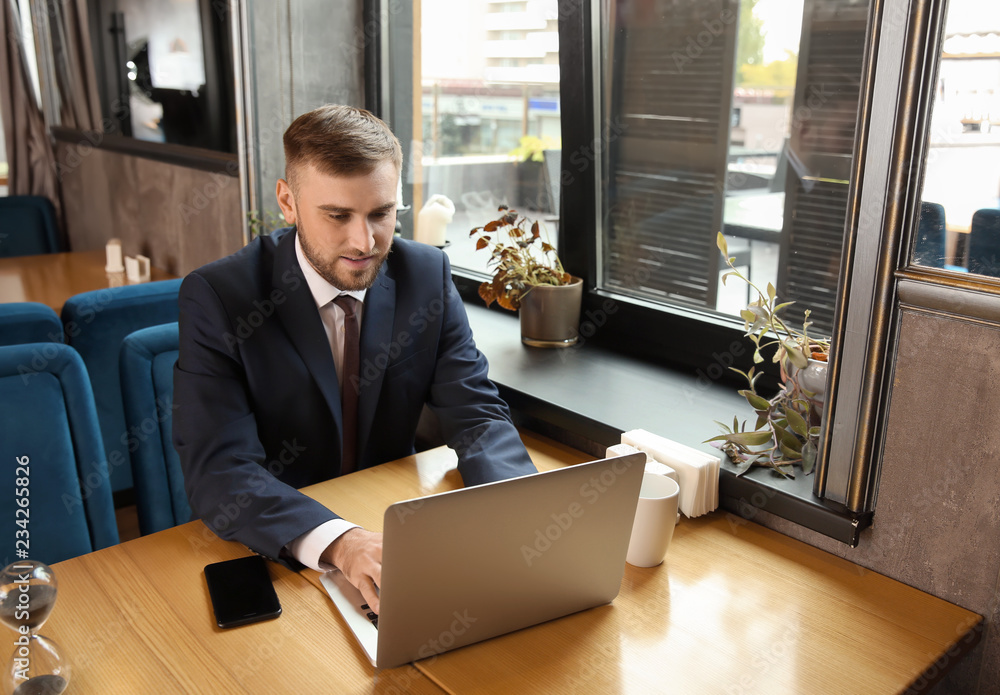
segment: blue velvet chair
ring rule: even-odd
[[[969,237],[969,272],[996,277],[1000,277],[1000,209],[981,209],[974,214],[971,225]]]
[[[13,302],[11,303],[0,303],[0,346],[30,343],[55,342],[64,343],[63,326],[59,317],[54,310],[44,304],[33,302]]]
[[[59,252],[63,250],[60,245],[53,205],[47,198],[40,196],[8,196],[0,198],[0,257],[9,257]]]
[[[921,202],[920,217],[916,241],[914,246],[913,259],[914,264],[930,267],[943,268],[945,264],[945,242],[946,238],[945,225],[945,212],[943,206],[937,203]]]
[[[4,461],[0,500],[0,515],[8,530],[0,536],[0,557],[5,564],[20,559],[17,531],[28,530],[28,557],[50,564],[116,544],[118,539],[111,492],[92,391],[83,362],[75,350],[60,343],[49,342],[0,347],[0,421],[4,430],[0,442],[0,460]],[[27,515],[20,511],[19,499],[25,499]]]
[[[129,445],[140,530],[143,536],[191,520],[191,511],[184,487],[184,479],[178,455],[172,444],[173,370],[179,352],[179,334],[177,322],[138,330],[126,337],[122,344],[119,362],[126,427],[133,433]]]
[[[68,343],[79,352],[87,368],[93,389],[101,431],[111,477],[111,487],[115,492],[132,488],[132,479],[128,448],[129,434],[125,421],[118,361],[122,343],[126,336],[141,328],[178,321],[178,295],[181,279],[123,286],[83,293],[70,298],[63,307],[62,316]]]

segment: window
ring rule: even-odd
[[[1000,105],[1000,7],[963,0],[952,0],[948,6],[932,107],[918,226],[911,257],[913,265],[1000,278]]]
[[[392,85],[419,80],[419,98],[393,88],[388,119],[397,133],[410,131],[403,193],[414,213],[403,225],[411,235],[422,204],[436,193],[448,196],[457,207],[446,241],[455,268],[482,272],[486,258],[474,253],[467,230],[486,221],[499,203],[506,203],[542,218],[558,237],[560,253],[569,270],[585,278],[592,305],[611,298],[619,302],[627,334],[642,325],[638,337],[656,357],[697,367],[741,335],[738,313],[747,303],[747,287],[722,281],[724,266],[716,245],[716,232],[723,231],[740,268],[761,288],[773,283],[781,297],[796,303],[794,320],[801,322],[808,307],[813,332],[829,335],[833,329],[869,12],[869,0],[721,0],[651,4],[530,2],[511,14],[492,2],[455,4],[431,0],[421,3],[419,18],[389,14]],[[514,162],[511,153],[528,136],[541,162]],[[691,335],[688,345],[677,346],[677,331]],[[564,107],[575,115],[571,123],[560,118]]]
[[[424,0],[408,34],[403,13],[390,14],[390,62],[394,65],[388,119],[396,134],[412,133],[409,143],[403,135],[405,166],[403,177],[404,202],[412,206],[411,213],[400,218],[406,233],[420,239],[419,220],[421,208],[432,195],[445,195],[455,204],[456,214],[446,233],[446,250],[455,269],[484,273],[488,256],[476,251],[468,231],[492,219],[499,204],[507,204],[546,223],[554,240],[558,231],[558,173],[560,165],[561,121],[557,25],[558,9],[555,0],[527,3],[455,3],[444,0]],[[406,91],[409,69],[416,98]]]
[[[606,143],[601,161],[601,227],[596,245],[596,287],[629,298],[733,316],[747,305],[746,286],[723,286],[715,236],[719,228],[728,236],[730,255],[760,288],[773,283],[780,296],[810,310],[815,331],[829,335],[832,330],[867,23],[867,2],[820,0],[806,4],[760,0],[738,3],[715,2],[669,4],[666,10],[627,9],[601,18],[601,117],[598,134]],[[789,319],[802,323],[799,310]]]

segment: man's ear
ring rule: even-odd
[[[294,196],[289,183],[284,179],[278,179],[276,187],[276,198],[285,220],[288,225],[295,225],[296,221]]]

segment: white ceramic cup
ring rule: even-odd
[[[677,517],[679,486],[673,479],[657,474],[645,473],[643,478],[626,560],[629,564],[639,567],[652,567],[660,564],[664,559],[674,532]]]

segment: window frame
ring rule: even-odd
[[[885,442],[899,325],[900,284],[923,296],[952,297],[970,290],[983,297],[1000,297],[1000,278],[971,275],[913,264],[912,259],[917,233],[935,89],[947,14],[947,0],[885,0],[879,4],[878,35],[872,45],[879,55],[872,74],[869,104],[876,95],[876,83],[889,88],[889,108],[867,108],[868,124],[861,162],[866,165],[857,180],[861,184],[848,233],[851,262],[838,290],[838,332],[845,337],[830,364],[833,415],[824,433],[825,466],[817,471],[816,491],[826,499],[840,500],[850,509],[874,509],[877,499],[881,451]],[[872,245],[880,251],[878,264],[864,261]]]

